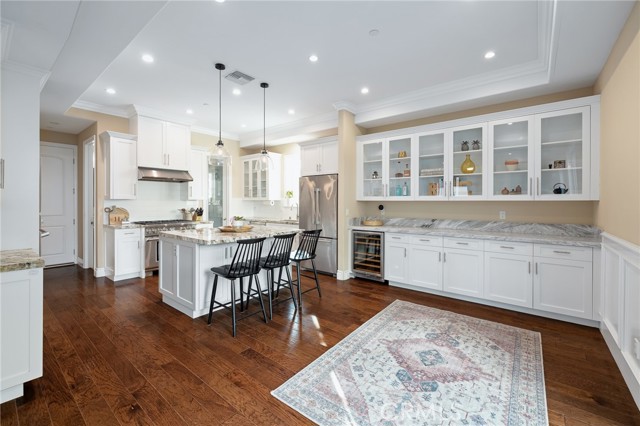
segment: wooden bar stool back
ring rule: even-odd
[[[280,235],[274,236],[272,245],[267,256],[260,259],[260,265],[262,269],[266,270],[268,283],[268,292],[270,319],[273,319],[273,299],[274,285],[277,285],[276,292],[276,299],[279,295],[279,291],[281,287],[288,288],[296,310],[297,308],[296,297],[292,285],[292,278],[288,267],[290,264],[290,257],[293,243],[296,233]],[[279,269],[278,281],[275,280],[275,269]],[[283,268],[286,273],[287,279],[283,281],[282,276]]]
[[[301,297],[303,292],[301,288],[301,277],[305,277],[314,279],[319,296],[321,298],[321,293],[316,269],[314,260],[316,256],[316,249],[321,231],[321,230],[311,230],[303,231],[300,235],[300,239],[298,247],[296,251],[291,253],[290,260],[296,264],[296,280],[291,283],[297,287],[298,291],[298,303],[301,307]],[[310,261],[313,274],[313,276],[301,274],[301,263],[305,261]],[[314,289],[309,289],[303,293],[305,293]]]
[[[230,308],[232,312],[232,318],[233,336],[236,337],[236,297],[235,280],[240,279],[240,299],[242,302],[243,284],[243,278],[249,277],[249,289],[247,293],[248,298],[256,294],[260,302],[261,308],[265,322],[267,322],[267,317],[261,295],[261,289],[258,274],[260,270],[260,256],[265,238],[250,239],[237,241],[237,248],[231,263],[226,265],[210,268],[214,275],[213,287],[208,318],[208,324],[211,324],[212,313],[214,308],[219,307]],[[229,302],[225,303],[221,303],[215,299],[219,276],[231,281],[230,282],[231,297]],[[257,290],[252,293],[251,290],[253,278],[255,278]]]

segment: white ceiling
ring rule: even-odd
[[[195,130],[218,134],[218,73],[213,64],[223,62],[227,67],[222,76],[237,70],[256,78],[244,86],[222,79],[222,135],[241,140],[243,147],[262,142],[263,92],[259,84],[266,81],[266,120],[268,144],[304,140],[309,132],[337,127],[337,107],[355,112],[357,124],[367,127],[461,109],[593,85],[635,2],[631,1],[301,1],[185,1],[165,2],[143,1],[1,1],[3,63],[19,64],[49,72],[41,97],[41,128],[79,134],[90,122],[64,115],[71,106],[128,117],[134,104],[169,119],[191,123]],[[140,60],[143,53],[151,53],[156,61],[149,65]],[[497,52],[493,60],[483,58],[488,49]],[[105,93],[107,86],[117,89],[115,96]],[[320,58],[316,64],[307,59],[312,53]],[[242,89],[240,97],[231,93],[233,87]],[[359,92],[364,85],[371,90],[365,96]],[[369,34],[374,28],[380,32],[376,37]]]

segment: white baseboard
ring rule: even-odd
[[[336,277],[337,280],[347,280],[353,277],[351,271],[347,270],[346,271],[342,270],[337,270]]]
[[[106,272],[104,268],[95,268],[94,271],[94,276],[97,277],[104,277],[106,276]]]
[[[76,264],[83,268],[84,268],[84,262],[82,258],[77,257],[76,260]]]
[[[640,339],[640,317],[637,313],[637,302],[640,298],[640,246],[603,232],[602,237],[601,264],[601,299],[598,308],[602,319],[600,329],[605,341],[619,368],[638,408],[640,407],[640,354],[636,354],[634,339]]]

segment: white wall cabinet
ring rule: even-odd
[[[188,170],[191,144],[190,137],[190,127],[186,125],[164,121],[146,116],[136,115],[130,120],[130,131],[138,135],[138,167],[144,167],[177,170]]]
[[[38,268],[24,270],[4,272],[0,274],[0,404],[22,396],[24,383],[42,376],[43,372],[43,268]]]
[[[256,164],[259,160],[261,154],[254,154],[241,157],[243,174],[243,199],[248,200],[278,200],[282,198],[282,193],[281,178],[282,172],[281,167],[282,163],[280,154],[272,153],[268,153],[272,160],[272,166],[266,170],[256,171]]]
[[[358,200],[563,200],[597,200],[599,196],[599,98],[594,97],[581,100],[566,101],[413,128],[357,137],[356,194]],[[472,166],[463,169],[463,164]]]
[[[533,244],[528,243],[494,242],[485,241],[484,266],[485,271],[484,288],[484,298],[495,301],[529,308],[533,308]]]
[[[443,252],[444,278],[443,289],[449,292],[474,297],[483,297],[484,270],[483,247],[483,241],[457,238],[444,238],[444,254]]]
[[[533,307],[537,309],[577,317],[589,319],[593,318],[593,285],[592,262],[592,248],[541,245],[535,244],[534,249],[534,294]]]
[[[103,132],[100,136],[105,162],[105,198],[113,200],[124,199],[136,199],[137,195],[137,178],[138,172],[137,167],[137,145],[135,136],[126,134],[107,131],[109,132]]]
[[[106,226],[105,229],[105,269],[106,277],[115,282],[120,280],[138,277],[144,277],[144,272],[143,247],[144,241],[142,228],[115,228]]]
[[[190,152],[191,157],[189,167],[189,172],[193,179],[192,181],[187,183],[187,196],[188,200],[206,200],[207,198],[208,159],[208,151],[202,149],[192,148]]]
[[[300,175],[304,176],[324,174],[333,174],[338,173],[338,145],[337,140],[330,140],[317,143],[301,145],[300,150],[301,166]]]

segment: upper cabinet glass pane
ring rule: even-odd
[[[450,195],[454,197],[483,196],[483,155],[484,150],[483,127],[475,127],[466,129],[457,130],[453,132],[453,155],[451,191]]]
[[[583,115],[580,111],[572,114],[560,115],[546,118],[542,118],[540,126],[541,139],[540,154],[541,182],[539,191],[541,195],[578,195],[583,193]]]
[[[445,189],[445,137],[444,133],[439,133],[428,135],[422,135],[418,137],[418,196],[431,197],[442,197],[446,196]]]
[[[381,197],[384,195],[383,190],[383,179],[387,179],[383,174],[383,142],[381,141],[363,144],[363,160],[363,197]]]
[[[530,122],[526,121],[516,121],[493,125],[493,180],[492,195],[528,196],[530,191],[529,164],[533,161],[529,157],[531,140],[529,140]]]
[[[392,139],[388,141],[389,162],[388,166],[389,174],[389,197],[402,197],[411,195],[411,158],[412,154],[411,149],[411,137],[407,137],[399,139]]]

